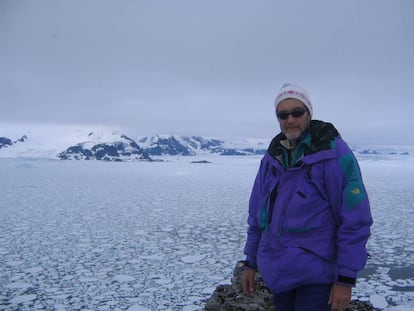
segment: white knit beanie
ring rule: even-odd
[[[289,98],[293,98],[298,100],[302,102],[307,108],[309,112],[311,118],[312,118],[313,112],[312,104],[311,104],[308,92],[303,88],[299,86],[289,83],[285,83],[281,88],[276,98],[275,103],[275,107],[277,111],[278,104],[283,100]]]

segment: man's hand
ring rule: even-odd
[[[331,306],[331,310],[334,311],[341,310],[343,309],[350,303],[352,295],[352,287],[343,285],[335,284],[334,283],[331,289],[330,298],[328,304],[332,305]]]
[[[242,281],[242,285],[244,293],[249,296],[252,296],[256,291],[255,272],[256,274],[255,270],[251,269],[245,269],[243,272]]]

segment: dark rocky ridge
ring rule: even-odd
[[[12,139],[5,137],[0,137],[0,149],[3,148],[5,148],[17,143],[18,142],[23,142],[27,140],[27,136],[25,135],[22,136],[22,137],[14,141]]]

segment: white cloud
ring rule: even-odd
[[[412,35],[414,3],[407,1],[343,1],[334,4],[326,0],[315,1],[213,1],[203,2],[185,1],[130,2],[104,1],[59,1],[50,2],[2,1],[0,5],[0,38],[3,43],[0,58],[0,122],[50,122],[76,124],[100,124],[121,128],[126,127],[151,134],[162,131],[168,133],[185,132],[190,134],[269,137],[276,131],[272,102],[280,86],[287,81],[302,84],[313,96],[316,114],[342,126],[345,132],[352,132],[354,128],[364,129],[364,123],[373,119],[378,122],[372,132],[384,138],[391,118],[409,127],[394,128],[397,137],[403,137],[414,128],[409,122],[413,108],[408,93],[414,80],[414,40]]]

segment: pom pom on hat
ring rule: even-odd
[[[313,111],[312,104],[311,104],[308,92],[303,88],[299,86],[289,83],[287,83],[283,85],[278,94],[275,101],[275,107],[277,111],[278,104],[283,100],[289,98],[293,98],[298,100],[302,102],[308,110],[311,117],[312,119]]]

